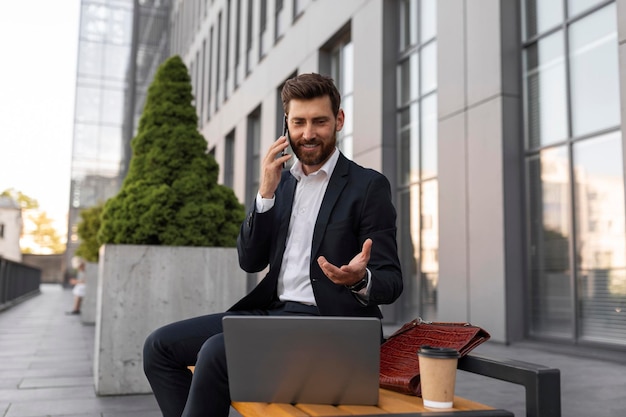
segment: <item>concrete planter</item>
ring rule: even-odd
[[[81,320],[84,325],[94,325],[95,323],[97,299],[98,269],[98,264],[96,263],[87,262],[85,266],[85,295],[82,302],[81,309]]]
[[[105,245],[100,250],[96,314],[96,328],[94,362],[94,382],[97,395],[116,395],[150,393],[151,389],[143,372],[142,350],[145,338],[156,328],[172,322],[201,315],[224,311],[242,297],[246,290],[246,274],[239,268],[236,248],[206,248],[127,245]]]

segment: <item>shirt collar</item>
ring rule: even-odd
[[[315,175],[320,172],[324,172],[328,179],[332,174],[339,158],[339,149],[335,148],[331,156],[318,171],[316,171],[308,175]],[[302,164],[300,160],[296,160],[289,172],[295,177],[297,181],[301,181],[302,177],[307,176],[304,172],[302,168]]]

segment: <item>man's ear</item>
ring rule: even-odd
[[[336,117],[336,130],[337,132],[341,130],[343,126],[344,122],[345,116],[343,109],[339,109],[339,110]]]

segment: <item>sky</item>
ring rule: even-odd
[[[79,26],[80,0],[16,0],[4,1],[0,11],[0,192],[11,187],[39,201],[40,209],[54,219],[58,230],[65,236],[69,201],[70,171],[73,129],[77,51]]]

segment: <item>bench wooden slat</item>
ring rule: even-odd
[[[351,415],[351,413],[347,411],[337,409],[337,407],[331,405],[311,404],[296,404],[296,407],[300,409],[308,415],[311,416],[315,416],[319,417],[326,416]]]
[[[284,417],[306,417],[309,415],[298,408],[290,404],[280,403],[266,403],[244,402],[232,402],[231,405],[242,415],[248,417],[265,417],[269,416]]]

